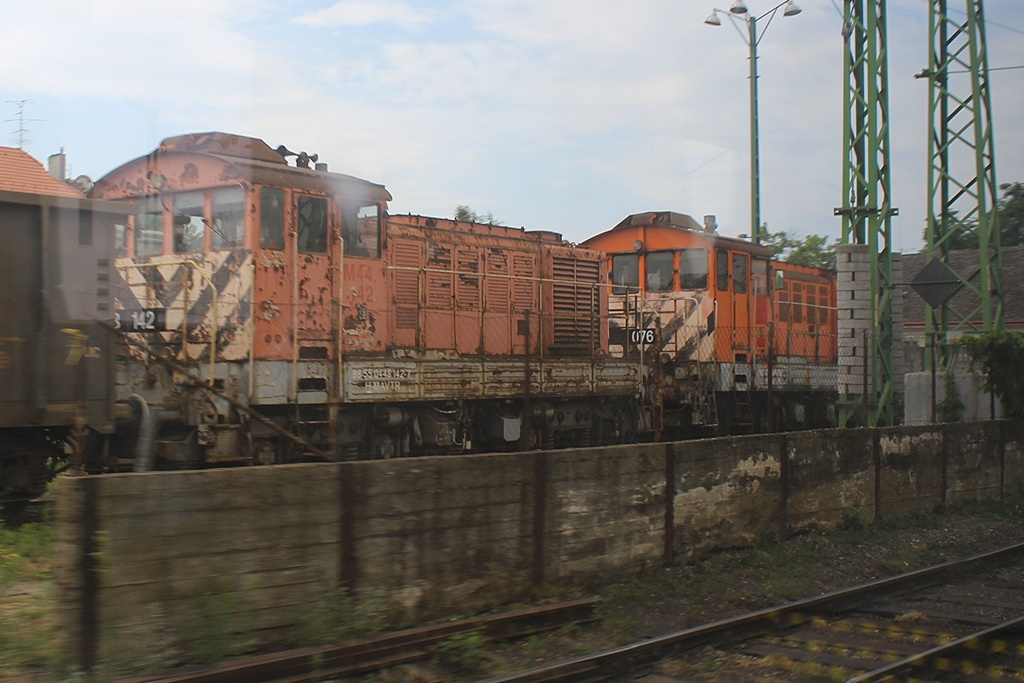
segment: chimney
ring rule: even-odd
[[[717,231],[718,226],[716,222],[716,215],[703,215],[704,228],[705,232],[713,232]]]
[[[66,179],[66,155],[62,148],[61,152],[48,156],[48,173],[57,179],[63,181]]]

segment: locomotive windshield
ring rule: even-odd
[[[174,217],[173,224],[174,236],[173,243],[175,253],[197,252],[204,250],[204,195],[200,192],[190,192],[175,195],[173,200],[174,204]]]
[[[674,290],[674,252],[654,252],[646,255],[646,282],[647,290],[653,292],[666,292]]]
[[[213,249],[230,249],[242,246],[244,237],[244,216],[245,194],[241,186],[227,189],[215,190],[212,194],[211,244]]]

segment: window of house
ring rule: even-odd
[[[639,289],[639,255],[634,253],[629,254],[617,254],[612,257],[612,279],[615,286],[612,290],[614,294],[625,294],[627,291],[627,287]]]
[[[327,202],[324,198],[307,196],[300,196],[298,200],[298,227],[297,231],[298,251],[306,253],[326,253],[328,240]]]
[[[646,271],[646,290],[654,292],[661,292],[672,291],[674,287],[673,277],[674,271],[674,252],[654,252],[648,254],[645,259]]]
[[[380,222],[379,209],[377,203],[355,203],[349,204],[345,203],[342,208],[342,231],[344,247],[344,255],[349,256],[380,257]]]
[[[722,292],[727,292],[729,289],[729,269],[728,252],[724,250],[718,250],[716,253],[716,271],[717,289]]]
[[[200,192],[176,194],[173,199],[174,212],[173,217],[173,248],[175,253],[199,252],[204,250],[205,223],[204,216],[204,194]]]
[[[244,239],[245,191],[240,187],[216,190],[212,194],[211,223],[211,244],[213,249],[230,249],[242,246]]]
[[[261,246],[268,249],[279,250],[284,250],[284,192],[282,188],[263,187],[260,194],[260,238]]]
[[[135,217],[135,253],[139,256],[154,255],[161,254],[163,250],[163,209],[159,196],[153,195],[138,199]]]
[[[734,291],[739,294],[747,293],[748,289],[748,256],[745,254],[735,253],[733,256],[733,275]]]
[[[706,249],[696,248],[690,248],[679,251],[680,263],[679,267],[680,273],[680,286],[682,290],[695,289],[706,289],[708,281],[708,258]]]

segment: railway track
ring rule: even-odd
[[[270,683],[299,683],[334,680],[410,663],[429,658],[454,638],[476,633],[485,641],[509,640],[542,633],[572,624],[583,624],[593,621],[598,598],[586,598],[566,602],[379,635],[334,645],[305,648],[238,659],[208,667],[187,669],[161,676],[124,679],[119,683],[235,683],[239,681]]]
[[[710,646],[714,654],[714,677],[734,681],[787,680],[812,681],[968,681],[975,683],[1024,680],[1024,543],[1006,548],[707,624],[590,655],[489,679],[484,683],[513,683],[627,681],[666,683],[703,680]]]

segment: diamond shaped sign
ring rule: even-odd
[[[921,296],[930,307],[938,308],[960,288],[962,284],[957,274],[936,256],[926,264],[910,284],[911,288]]]

